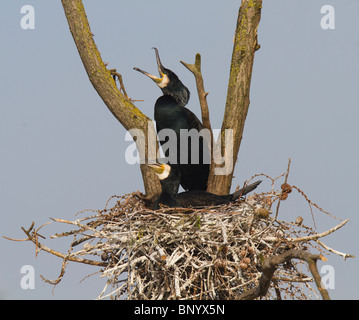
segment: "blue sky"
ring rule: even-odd
[[[120,195],[144,189],[138,166],[126,164],[124,153],[130,142],[124,140],[126,132],[109,111],[90,84],[69,31],[60,1],[33,0],[29,1],[1,1],[0,8],[1,65],[0,88],[0,167],[1,235],[17,238],[25,237],[19,227],[28,227],[34,220],[37,226],[49,221],[49,217],[75,219],[75,214],[84,209],[102,209],[111,195]],[[322,241],[337,250],[358,255],[357,242],[358,218],[357,207],[359,171],[358,125],[359,111],[359,19],[359,2],[354,0],[336,1],[264,0],[258,38],[261,47],[255,57],[250,96],[251,101],[232,188],[259,172],[275,177],[286,170],[288,158],[293,159],[288,183],[298,186],[317,204],[341,219],[351,219],[344,228]],[[188,107],[200,116],[193,75],[180,64],[180,60],[192,63],[197,52],[201,53],[205,89],[209,92],[208,100],[213,128],[220,128],[224,110],[235,26],[240,1],[228,0],[224,2],[203,0],[191,1],[149,1],[139,0],[123,2],[108,0],[84,3],[95,41],[105,62],[122,74],[127,92],[132,99],[145,99],[135,104],[146,114],[152,118],[154,102],[161,93],[152,81],[132,69],[137,66],[155,74],[156,67],[152,46],[158,48],[164,65],[175,72],[192,92]],[[60,274],[61,260],[42,252],[36,257],[33,244],[13,242],[0,238],[0,245],[5,258],[0,265],[0,299],[94,299],[103,288],[104,280],[95,275],[81,282],[85,275],[98,271],[95,267],[70,264],[61,283],[54,290],[40,279],[40,274],[53,280]],[[328,292],[335,299],[358,299],[357,259],[346,260],[331,254],[326,263],[332,265],[335,271],[335,289]],[[306,224],[313,224],[308,204],[296,193],[281,204],[280,219],[292,221],[300,214]],[[32,5],[35,10],[35,30],[23,30],[19,24],[23,15],[19,12],[24,5]],[[323,5],[332,5],[335,10],[335,30],[322,30],[320,23],[323,16],[320,11]],[[35,290],[21,290],[21,268],[29,264],[35,269]],[[334,226],[339,222],[314,209],[314,215],[319,233]],[[47,239],[45,244],[66,252],[66,243]],[[60,226],[53,223],[44,232],[47,237],[58,231]],[[270,182],[265,180],[258,191],[268,190]]]

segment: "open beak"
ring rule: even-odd
[[[157,48],[153,48],[155,51],[157,64],[158,70],[160,77],[157,77],[139,68],[136,67],[133,69],[142,73],[150,78],[157,83],[161,83],[163,81],[165,69],[161,62]]]
[[[165,69],[161,62],[159,55],[158,49],[154,47],[153,48],[151,48],[155,50],[157,65],[159,74],[162,75],[165,73]]]
[[[164,172],[165,168],[163,164],[147,164],[147,166],[149,166],[154,172],[158,174],[162,174]]]

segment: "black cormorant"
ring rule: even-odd
[[[162,190],[160,195],[156,201],[153,209],[155,210],[159,209],[159,203],[169,207],[178,207],[176,199],[179,187],[180,181],[180,175],[179,170],[177,165],[172,167],[168,165],[160,164],[147,164],[158,176],[161,184]]]
[[[163,92],[163,96],[159,97],[155,104],[154,116],[156,123],[156,129],[158,134],[163,129],[172,129],[176,133],[177,141],[177,154],[176,161],[179,165],[180,175],[180,183],[185,190],[206,190],[209,172],[210,154],[207,144],[203,139],[203,137],[199,137],[198,150],[198,158],[192,162],[191,157],[192,142],[189,137],[188,144],[181,147],[180,138],[180,130],[183,129],[189,130],[194,129],[196,133],[200,132],[203,128],[202,124],[195,114],[185,107],[188,102],[190,95],[188,88],[182,83],[176,74],[162,65],[159,55],[158,50],[154,48],[156,55],[158,70],[160,78],[138,68],[133,68],[151,78]],[[166,157],[170,157],[170,163],[172,163],[168,150],[165,153]],[[161,145],[166,144],[168,140],[160,141]],[[187,153],[187,157],[183,156]]]
[[[178,190],[179,177],[180,173],[177,168],[166,164],[156,164],[152,165],[148,165],[156,172],[160,180],[162,191],[158,199],[154,208],[155,210],[159,208],[159,203],[171,207],[196,207],[211,206],[225,204],[232,202],[254,190],[261,182],[261,180],[255,182],[229,195],[218,195],[200,190],[195,190],[183,192],[177,194]]]

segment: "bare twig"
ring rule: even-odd
[[[293,242],[303,242],[307,241],[316,240],[320,238],[324,237],[334,232],[344,226],[349,220],[349,219],[342,221],[341,223],[334,227],[326,231],[321,233],[317,233],[309,236],[296,238],[292,239],[288,239],[288,241]]]
[[[125,97],[129,100],[131,100],[128,96],[126,91],[124,85],[122,77],[122,75],[118,73],[116,69],[109,69],[110,73],[113,77],[114,81],[116,81],[116,77],[117,78],[120,84],[120,88]]]
[[[351,254],[345,253],[343,253],[337,250],[331,248],[320,241],[318,240],[315,241],[325,249],[328,251],[340,256],[342,256],[345,261],[348,258],[355,258],[355,256]]]
[[[31,232],[34,226],[34,222],[28,230],[24,229],[23,227],[21,228],[28,237],[28,240],[32,241],[36,246],[37,249],[45,251],[66,260],[81,263],[98,266],[106,266],[109,264],[108,263],[90,260],[76,257],[72,257],[61,253],[46,246],[38,242],[36,234],[31,234]]]
[[[282,199],[282,195],[283,195],[285,191],[282,188],[281,195],[279,198],[276,210],[276,214],[275,215],[274,220],[276,220],[278,216],[280,204]],[[286,172],[284,184],[287,184],[287,182],[289,174],[290,166],[291,162],[291,158],[289,157],[287,170]]]

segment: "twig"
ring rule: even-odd
[[[310,209],[312,205],[318,209],[320,211],[328,215],[334,219],[339,220],[338,218],[326,211],[320,207],[316,204],[312,202],[302,190],[297,187],[293,185],[292,188],[297,190],[305,199],[308,203],[310,207]],[[311,211],[312,213],[312,208]],[[314,216],[313,219],[314,221]]]
[[[120,84],[120,88],[122,91],[125,97],[129,100],[131,100],[128,96],[126,91],[124,85],[122,77],[122,75],[118,73],[116,69],[109,69],[110,73],[113,77],[113,78],[116,83],[116,76]]]
[[[96,261],[76,257],[72,257],[61,253],[50,248],[44,245],[39,242],[38,241],[36,236],[30,233],[33,228],[34,224],[34,222],[28,230],[27,230],[22,227],[23,228],[21,228],[28,237],[28,240],[32,241],[36,246],[39,250],[42,250],[52,254],[66,260],[81,263],[98,266],[107,266],[108,264],[109,263]]]
[[[51,284],[55,286],[61,281],[65,273],[66,265],[67,267],[68,260],[65,258],[63,261],[59,277],[57,279],[53,280],[49,280],[45,278],[41,275],[40,276],[43,281],[47,283]]]
[[[317,243],[322,246],[322,247],[330,252],[331,252],[337,255],[342,256],[345,261],[348,258],[355,258],[355,256],[350,254],[344,253],[341,252],[333,249],[321,242],[322,241],[316,240]]]
[[[316,239],[324,237],[334,232],[345,225],[349,220],[349,219],[346,220],[342,221],[341,223],[334,227],[324,232],[304,237],[296,238],[292,239],[288,239],[288,241],[293,242],[305,242],[313,240],[318,240]]]
[[[284,183],[287,184],[288,177],[290,168],[291,160],[290,156],[289,158],[287,169],[287,171],[285,176],[285,180]],[[278,216],[280,204],[281,202],[281,197],[280,195],[278,202],[276,210],[276,214],[275,215],[274,220],[276,220]],[[284,193],[283,189],[282,191],[282,195]]]

